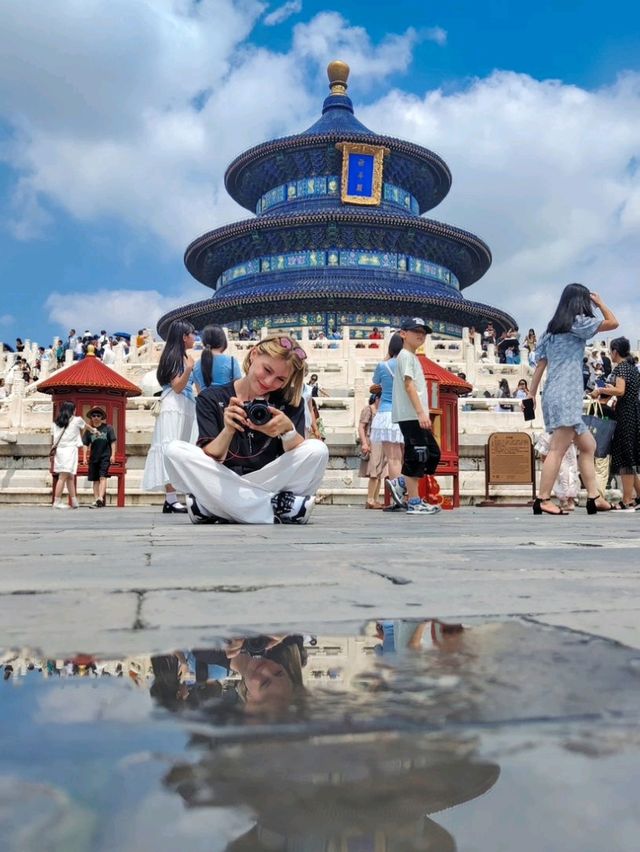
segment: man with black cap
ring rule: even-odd
[[[407,493],[407,514],[435,514],[440,511],[439,507],[422,502],[418,492],[419,480],[426,475],[433,475],[440,459],[440,450],[431,430],[426,382],[422,368],[415,353],[424,343],[427,334],[432,330],[421,317],[413,317],[402,322],[400,333],[405,345],[397,358],[393,385],[392,408],[392,420],[400,426],[405,442],[404,462],[401,476],[387,481],[387,485],[397,507],[404,507],[404,497]]]
[[[101,508],[105,506],[106,488],[110,464],[114,464],[115,458],[116,436],[113,427],[106,423],[107,416],[105,410],[98,406],[93,406],[87,414],[94,429],[91,433],[88,429],[83,439],[84,447],[84,464],[87,465],[87,447],[90,446],[87,480],[93,483],[94,502],[91,508]]]

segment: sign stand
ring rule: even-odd
[[[519,485],[532,485],[532,500],[536,497],[535,480],[535,458],[533,445],[529,434],[521,432],[495,432],[490,435],[485,450],[485,499],[478,505],[493,507],[519,507],[531,504],[531,501],[524,503],[502,502],[498,503],[495,497],[490,497],[490,486],[510,484]]]

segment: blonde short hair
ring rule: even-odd
[[[279,334],[265,338],[257,343],[248,352],[243,363],[244,373],[248,373],[251,363],[251,353],[255,351],[262,354],[277,358],[281,358],[291,363],[293,367],[290,377],[280,390],[286,402],[296,407],[301,403],[306,363],[306,358],[301,358],[296,350],[304,351],[297,340],[286,334]],[[291,346],[281,344],[283,340],[288,341]]]

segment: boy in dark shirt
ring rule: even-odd
[[[91,507],[100,508],[105,506],[106,489],[110,466],[115,460],[116,435],[112,426],[106,423],[106,412],[101,408],[95,405],[87,414],[95,431],[85,433],[83,440],[84,463],[86,466],[88,457],[88,481],[93,483],[94,502]]]

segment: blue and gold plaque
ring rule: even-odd
[[[383,163],[384,155],[390,152],[384,147],[355,143],[344,142],[337,143],[336,147],[342,150],[343,158],[342,165],[341,198],[342,203],[366,205],[380,205],[382,192],[383,178]]]

